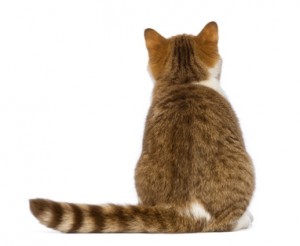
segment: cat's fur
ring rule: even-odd
[[[232,108],[225,96],[219,84],[221,65],[221,59],[218,52],[218,29],[215,21],[207,24],[198,36],[180,35],[166,39],[152,29],[145,29],[145,36],[146,44],[149,54],[149,65],[150,71],[155,81],[152,102],[146,122],[142,153],[137,165],[135,174],[136,186],[140,204],[124,206],[110,204],[106,205],[89,205],[61,203],[43,199],[36,199],[30,200],[30,207],[32,212],[42,224],[54,229],[64,232],[193,232],[228,231],[237,230],[248,227],[251,223],[253,217],[246,211],[254,190],[254,172],[250,157],[246,151],[238,121]]]

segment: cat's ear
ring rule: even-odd
[[[216,22],[209,22],[196,37],[199,42],[204,43],[212,43],[217,44],[218,42],[218,27]]]
[[[149,29],[145,29],[144,34],[145,38],[146,46],[148,50],[148,51],[155,50],[161,47],[165,44],[166,44],[167,40],[166,38],[165,38],[156,31],[152,29],[148,28]]]

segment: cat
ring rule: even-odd
[[[179,35],[167,39],[152,29],[146,29],[144,35],[149,57],[149,70],[155,82],[153,91],[152,102],[146,121],[143,143],[143,149],[135,170],[135,182],[139,200],[139,205],[88,205],[56,202],[44,199],[30,199],[30,208],[33,215],[44,225],[62,232],[141,232],[164,233],[217,232],[233,231],[248,228],[252,222],[252,215],[247,209],[252,198],[255,186],[255,179],[254,168],[250,157],[246,151],[238,120],[219,82],[221,70],[221,58],[218,52],[218,25],[214,22],[209,22],[197,36],[187,35]]]

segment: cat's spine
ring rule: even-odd
[[[110,204],[100,206],[94,205],[73,204],[69,203],[60,203],[49,200],[41,199],[32,199],[30,202],[30,208],[34,216],[43,224],[50,228],[63,232],[79,233],[104,232],[145,232],[158,233],[197,232],[204,231],[208,221],[206,217],[200,218],[196,216],[191,216],[184,210],[170,206],[138,206],[128,205],[122,206]]]

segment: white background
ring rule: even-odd
[[[166,1],[162,0],[140,1],[111,0],[95,1],[56,0],[46,1],[0,0],[0,228],[0,245],[154,245],[196,245],[268,245],[275,244],[299,245],[299,214],[300,116],[299,84],[300,26],[299,1],[251,0],[222,0]],[[137,203],[133,177],[135,165],[140,153],[145,117],[150,103],[152,84],[146,69],[147,55],[143,35],[144,28],[152,27],[167,37],[181,33],[198,34],[204,25],[211,20],[218,21],[220,32],[220,52],[223,58],[222,85],[239,117],[248,149],[253,158],[257,175],[257,188],[251,207],[255,219],[252,229],[235,233],[225,233],[166,235],[140,234],[104,234],[82,235],[56,233],[40,225],[29,212],[28,198],[44,197],[61,201],[89,203]]]

